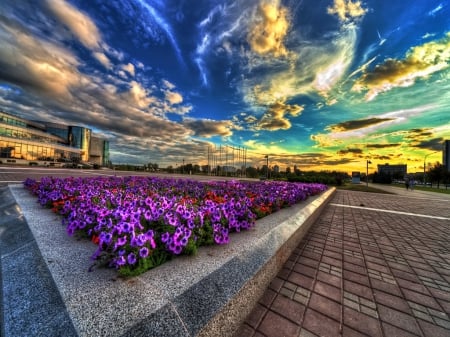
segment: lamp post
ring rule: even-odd
[[[368,167],[370,163],[371,165],[371,162],[372,161],[368,160],[366,162],[366,188],[368,188]]]
[[[423,177],[423,183],[425,187],[426,185],[426,158],[430,155],[434,154],[435,153],[439,151],[435,151],[433,152],[432,152],[424,156],[424,163],[423,168],[424,172]]]
[[[267,155],[265,156],[266,160],[266,165],[267,169],[266,174],[266,178],[269,179],[269,156]]]

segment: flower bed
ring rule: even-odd
[[[62,222],[66,226],[68,234],[88,238],[98,246],[92,257],[96,265],[104,265],[116,268],[121,275],[128,276],[137,275],[161,264],[173,257],[182,254],[194,254],[201,245],[224,244],[229,243],[229,233],[247,229],[254,225],[256,219],[304,200],[309,196],[321,193],[328,188],[324,185],[280,182],[242,182],[234,181],[212,182],[201,182],[190,180],[163,179],[152,177],[131,177],[59,178],[45,177],[39,182],[28,178],[23,185],[37,196],[40,204],[63,216]]]

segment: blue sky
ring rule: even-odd
[[[127,0],[115,1],[3,0],[0,5],[0,109],[27,118],[49,120],[87,126],[110,140],[111,158],[114,163],[138,163],[157,162],[160,166],[179,165],[183,162],[206,164],[208,147],[226,146],[247,149],[247,164],[262,166],[268,154],[272,165],[343,171],[364,170],[368,159],[372,162],[370,171],[376,170],[376,164],[407,164],[409,172],[422,171],[425,155],[429,162],[441,161],[442,141],[450,138],[450,1],[369,0],[365,1],[329,0],[278,1],[260,0],[223,1]]]

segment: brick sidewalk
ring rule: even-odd
[[[450,336],[450,201],[448,196],[436,194],[433,198],[424,198],[417,195],[404,196],[344,191],[337,191],[333,199],[268,288],[259,302],[240,328],[237,337],[264,336],[270,337],[357,336],[427,336],[431,337]]]

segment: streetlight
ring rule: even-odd
[[[266,178],[269,179],[269,156],[267,155],[265,156],[266,160],[266,165],[267,169],[266,174]]]
[[[423,183],[425,187],[426,185],[426,158],[430,155],[434,154],[435,153],[439,151],[435,151],[433,152],[432,152],[424,156],[424,163],[423,168],[424,172],[423,177]]]
[[[372,161],[368,160],[366,162],[366,188],[368,188],[368,167],[370,163],[371,165],[371,162]]]

